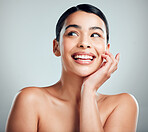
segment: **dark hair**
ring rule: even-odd
[[[61,30],[67,17],[73,13],[79,11],[84,11],[84,12],[96,14],[98,16],[104,21],[106,27],[107,39],[107,44],[109,40],[109,29],[107,20],[105,16],[102,11],[94,6],[93,6],[89,4],[79,4],[81,5],[74,6],[65,11],[61,16],[58,21],[56,27],[56,40],[59,41],[60,35]]]

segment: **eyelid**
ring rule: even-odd
[[[72,33],[75,33],[78,37],[78,32],[74,31],[70,31],[66,34],[69,35]],[[73,36],[72,34],[71,36]]]
[[[92,33],[90,37],[92,37],[93,34],[97,34],[99,36],[97,37],[101,37],[102,36],[98,33]]]

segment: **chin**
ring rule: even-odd
[[[74,61],[69,61],[69,63],[64,63],[64,60],[62,64],[62,65],[65,70],[65,71],[69,71],[71,73],[76,75],[80,77],[86,77],[92,74],[98,70],[102,62],[101,58],[100,60],[97,60],[95,58],[91,64],[86,64],[81,62],[82,64],[79,63]]]
[[[73,69],[73,72],[77,75],[81,77],[86,77],[92,74],[98,70],[98,68],[93,69],[95,68],[91,69],[93,68],[87,68],[89,67],[85,68]]]

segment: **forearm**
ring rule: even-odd
[[[88,88],[84,87],[83,90],[83,91],[81,95],[81,99],[80,112],[80,132],[104,132],[103,127],[101,123],[100,114],[98,108],[96,99],[96,95],[94,91],[92,91]]]

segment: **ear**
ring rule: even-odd
[[[53,41],[53,52],[57,57],[62,55],[60,53],[59,45],[58,41],[55,39]]]
[[[109,52],[110,46],[109,42],[106,47],[106,51]]]

